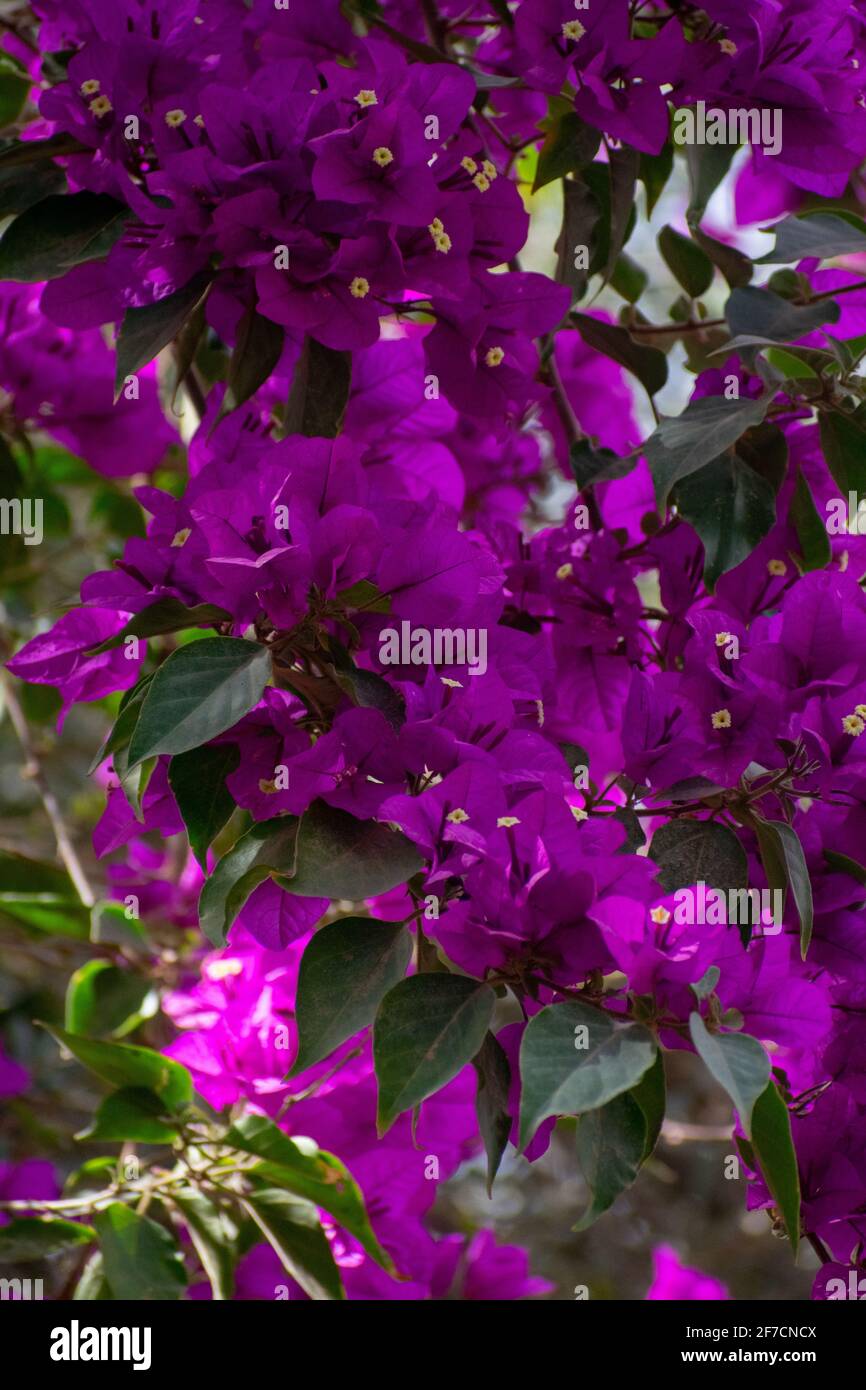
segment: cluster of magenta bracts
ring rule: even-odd
[[[101,325],[208,274],[207,323],[229,345],[251,303],[287,333],[273,376],[246,406],[216,423],[223,388],[215,388],[189,450],[189,482],[181,498],[145,485],[134,494],[153,520],[113,570],[87,579],[80,606],[22,649],[9,666],[22,679],[57,686],[65,708],[134,686],[148,647],[92,650],[161,598],[216,604],[230,616],[221,631],[272,645],[276,682],[224,739],[240,749],[229,792],[257,820],[304,811],[315,801],[399,826],[424,856],[422,896],[442,905],[423,930],[466,975],[510,982],[530,1016],[564,990],[622,971],[634,996],[651,997],[665,1046],[682,1048],[695,985],[716,965],[718,1006],[767,1046],[789,1102],[803,1194],[803,1222],[830,1258],[815,1287],[859,1257],[866,1231],[866,921],[861,883],[827,862],[826,850],[860,861],[866,820],[866,542],[835,537],[826,569],[801,575],[791,509],[794,469],[778,494],[777,523],[747,560],[706,593],[698,538],[682,521],[647,529],[654,502],[647,467],[597,489],[597,514],[585,527],[574,507],[554,526],[524,525],[551,477],[567,474],[567,445],[537,348],[569,309],[569,292],[539,274],[491,272],[517,257],[529,224],[513,175],[514,151],[536,140],[549,95],[572,83],[577,114],[608,137],[656,154],[668,136],[668,102],[773,103],[786,112],[785,154],[742,175],[739,205],[751,222],[815,193],[839,195],[866,151],[864,6],[839,0],[708,0],[709,33],[690,37],[662,5],[644,6],[656,36],[631,37],[628,4],[523,0],[513,22],[484,29],[468,69],[422,60],[389,37],[388,27],[426,46],[420,6],[389,2],[364,38],[335,4],[239,7],[40,2],[43,47],[75,50],[66,80],[44,94],[34,135],[67,133],[87,148],[66,159],[70,185],[120,199],[131,218],[106,260],[79,266],[39,291],[7,293],[8,338],[0,366],[20,419],[34,419],[108,475],[152,472],[168,436],[149,377],[139,401],[110,407]],[[435,1154],[443,1178],[478,1146],[471,1068],[423,1106],[414,1148],[407,1115],[378,1143],[370,1046],[351,1043],[344,1066],[280,1122],[342,1155],[362,1185],[377,1232],[411,1282],[395,1286],[346,1237],[333,1235],[352,1298],[441,1297],[453,1280],[459,1248],[430,1238],[420,1221],[433,1196],[423,1157]],[[617,812],[637,785],[646,835],[669,820],[671,788],[702,777],[718,796],[736,797],[755,767],[777,773],[762,809],[793,821],[807,857],[816,906],[811,948],[803,961],[792,902],[779,931],[681,922]],[[297,961],[329,902],[290,896],[268,881],[247,900],[226,950],[203,958],[200,978],[164,1002],[180,1034],[170,1048],[215,1107],[244,1099],[273,1115],[312,1078],[284,1080],[291,1054],[275,1043],[292,1018]],[[183,831],[163,756],[147,785],[139,819],[107,766],[107,807],[94,835],[118,897],[134,891],[145,913],[190,925],[202,874],[192,861],[180,886],[169,881],[152,838]],[[624,374],[565,328],[553,348],[561,389],[583,430],[622,455],[639,442]],[[353,355],[351,395],[339,438],[271,437],[271,409],[285,396],[305,337]],[[485,668],[383,663],[381,632],[404,626],[485,634]],[[296,678],[335,640],[396,693],[387,709],[359,707],[332,681],[312,720],[309,689]],[[483,1239],[469,1252],[464,1296],[509,1299],[537,1290],[520,1255]],[[813,423],[795,417],[784,423],[790,452],[819,500],[835,494]],[[280,1271],[265,1246],[246,1261],[241,1295],[270,1297]],[[866,295],[847,294],[838,337],[864,331]],[[377,917],[407,918],[416,900],[399,888],[371,905]],[[478,73],[500,81],[492,114],[474,104]],[[743,830],[752,883],[764,881],[756,841]],[[510,1025],[498,1039],[515,1062],[523,1025]],[[93,371],[95,407],[82,410],[80,374]],[[467,17],[462,2],[439,4],[443,24]],[[696,393],[719,394],[720,376],[705,372]],[[753,1180],[749,1203],[771,1207],[768,1190]],[[575,778],[573,749],[585,752],[589,778]],[[815,272],[819,290],[855,278]],[[657,576],[660,607],[646,605],[647,579]],[[550,1121],[529,1147],[534,1158],[548,1145]],[[395,312],[417,300],[423,321]]]

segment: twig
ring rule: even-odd
[[[26,760],[26,770],[38,791],[55,836],[58,851],[82,903],[89,908],[94,904],[95,898],[68,831],[58,802],[48,783],[40,761],[32,742],[27,722],[9,678],[3,673],[3,683],[6,703],[12,724]]]

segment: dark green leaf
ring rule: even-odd
[[[746,430],[761,423],[769,406],[769,399],[727,399],[716,395],[692,400],[679,417],[664,417],[643,448],[654,480],[657,501],[660,511],[664,511],[671,488],[682,479],[717,458],[735,443]]]
[[[610,279],[611,286],[626,300],[632,304],[636,303],[644,292],[649,282],[649,277],[646,271],[636,262],[623,251],[619,257]]]
[[[135,1301],[175,1301],[183,1295],[187,1282],[181,1251],[174,1238],[165,1228],[121,1203],[114,1203],[94,1216],[94,1223],[100,1242],[105,1275],[115,1299]]]
[[[745,851],[733,831],[714,822],[680,819],[667,822],[654,832],[648,856],[659,865],[658,882],[665,893],[672,893],[681,888],[690,887],[701,881],[718,890],[725,891],[747,887],[748,881],[748,863]]]
[[[473,1062],[477,1075],[476,1109],[480,1132],[484,1143],[487,1160],[487,1192],[491,1195],[494,1181],[509,1139],[512,1121],[509,1106],[511,1071],[507,1056],[493,1034],[488,1031],[480,1049]]]
[[[226,389],[216,423],[248,400],[267,380],[276,367],[282,353],[285,331],[280,325],[258,313],[254,308],[246,312],[239,327],[237,341],[230,359]]]
[[[422,859],[417,849],[403,834],[375,821],[362,821],[321,801],[315,801],[302,816],[297,839],[296,872],[282,883],[287,890],[301,896],[356,900],[377,896],[405,882],[422,867]]]
[[[584,438],[571,444],[569,451],[569,463],[579,492],[593,484],[623,477],[632,472],[637,465],[638,459],[637,455],[621,457],[611,450],[593,445],[590,440]]]
[[[0,128],[4,128],[15,122],[23,111],[32,82],[25,68],[8,52],[4,51],[0,54]]]
[[[813,924],[813,903],[811,883],[801,843],[793,827],[782,821],[761,820],[756,825],[763,856],[764,844],[770,839],[776,841],[769,853],[774,867],[774,874],[777,880],[781,869],[784,874],[785,885],[790,885],[800,921],[800,938],[801,956],[805,959],[811,939]],[[770,887],[783,886],[775,881]],[[770,877],[765,858],[765,869]]]
[[[830,562],[832,552],[828,532],[818,512],[809,486],[802,472],[798,469],[796,482],[789,509],[788,520],[796,531],[801,551],[802,569],[807,572],[822,568]]]
[[[754,1104],[751,1139],[754,1153],[765,1181],[783,1218],[795,1259],[797,1254],[800,1235],[800,1181],[796,1154],[793,1144],[788,1109],[775,1083],[771,1080]]]
[[[641,1024],[615,1020],[611,1015],[576,1000],[543,1008],[526,1026],[520,1052],[521,1099],[519,1149],[524,1150],[539,1126],[548,1116],[584,1113],[596,1109],[636,1085],[655,1060],[657,1045],[652,1033]]]
[[[116,347],[115,398],[119,397],[127,377],[136,374],[176,337],[209,288],[210,276],[201,272],[180,289],[150,305],[126,310],[117,338]]]
[[[824,853],[828,867],[837,872],[846,874],[862,885],[866,886],[866,867],[848,856],[837,852],[825,849]]]
[[[60,196],[50,196],[29,207],[8,227],[0,241],[0,279],[34,283],[63,276],[75,266],[91,260],[104,258],[121,235],[130,214],[126,206],[108,195],[82,191]]]
[[[668,374],[666,357],[658,348],[645,346],[635,342],[625,328],[603,322],[585,314],[575,313],[573,318],[580,333],[587,345],[609,357],[634,374],[651,396],[663,388],[666,383]]]
[[[659,1049],[653,1064],[628,1094],[634,1099],[644,1113],[647,1135],[643,1157],[644,1162],[653,1151],[660,1135],[665,1115],[666,1103],[666,1082],[662,1049]]]
[[[715,266],[719,269],[730,287],[735,288],[746,285],[750,282],[753,274],[753,265],[749,258],[742,252],[712,237],[697,225],[692,225],[691,230],[692,238]]]
[[[142,1006],[152,987],[148,979],[127,968],[121,968],[101,957],[85,963],[71,975],[67,988],[65,1006],[65,1027],[70,1033],[95,1037],[120,1033],[130,1020],[136,1020]]]
[[[693,300],[706,293],[713,281],[714,271],[712,262],[703,250],[691,239],[682,235],[670,226],[665,226],[658,235],[659,250],[665,262],[678,282]]]
[[[689,175],[690,190],[690,200],[686,215],[689,225],[698,225],[701,221],[712,196],[727,174],[737,148],[733,145],[713,146],[692,144],[686,146],[685,152]]]
[[[46,163],[42,168],[23,167],[0,168],[0,216],[4,217],[22,213],[48,197],[62,194],[66,185],[65,172],[58,166]]]
[[[98,1041],[74,1035],[58,1028],[53,1027],[48,1030],[57,1041],[95,1074],[111,1084],[120,1087],[139,1087],[154,1091],[172,1112],[181,1109],[191,1101],[193,1092],[190,1074],[181,1064],[148,1048],[131,1045]]]
[[[339,1273],[315,1208],[311,1203],[294,1199],[284,1191],[264,1188],[241,1200],[241,1205],[252,1218],[276,1253],[286,1271],[313,1301],[331,1301],[344,1299]]]
[[[705,554],[704,583],[711,593],[719,577],[741,564],[774,526],[776,518],[775,494],[770,484],[737,456],[723,455],[678,483],[674,494],[678,513],[694,528],[703,543]]]
[[[168,771],[169,782],[187,831],[191,849],[203,870],[207,873],[207,850],[235,809],[235,802],[226,785],[226,778],[238,769],[241,752],[236,744],[227,743],[195,749],[172,757]]]
[[[601,1107],[590,1111],[579,1120],[577,1128],[577,1152],[584,1178],[591,1195],[590,1205],[572,1230],[577,1231],[585,1230],[613,1205],[617,1197],[634,1182],[642,1163],[647,1141],[647,1123],[643,1111],[629,1093],[617,1096]]]
[[[626,145],[616,148],[610,148],[608,154],[608,166],[610,181],[610,201],[609,244],[604,274],[605,281],[609,280],[634,224],[635,218],[635,194],[640,158],[638,152]]]
[[[312,1139],[301,1137],[290,1139],[267,1117],[248,1114],[238,1119],[225,1137],[226,1144],[261,1158],[263,1162],[253,1171],[264,1178],[268,1184],[287,1190],[323,1209],[356,1238],[374,1259],[389,1272],[393,1272],[393,1262],[378,1241],[370,1224],[362,1192],[344,1164],[332,1154],[319,1148]]]
[[[667,183],[673,168],[673,150],[668,142],[657,156],[641,152],[639,164],[639,178],[644,184],[646,195],[646,206],[647,216],[650,217]]]
[[[801,216],[788,216],[778,223],[760,230],[775,233],[776,240],[773,251],[760,258],[759,264],[789,263],[812,258],[823,260],[838,256],[866,252],[866,223],[850,214],[845,218],[829,213],[818,213]]]
[[[807,335],[823,324],[838,321],[841,311],[838,304],[830,298],[807,305],[797,305],[767,290],[750,285],[733,289],[725,307],[725,314],[732,336],[731,351],[742,346],[769,341],[778,343],[793,342]]]
[[[300,967],[295,1011],[298,1030],[298,1052],[291,1074],[295,1075],[329,1055],[344,1041],[372,1023],[381,999],[405,974],[412,952],[412,939],[404,926],[361,918],[346,918],[323,927],[313,936],[304,953]]]
[[[490,987],[465,977],[442,973],[424,973],[401,981],[381,1001],[374,1025],[373,1048],[378,1088],[377,1127],[382,1136],[399,1116],[445,1086],[479,1052],[490,1022],[495,997]]]
[[[533,192],[570,173],[575,173],[593,160],[600,142],[600,132],[585,124],[575,111],[567,111],[550,126],[539,154]]]
[[[563,181],[563,210],[561,228],[554,248],[557,256],[556,280],[572,289],[574,303],[582,297],[588,281],[596,247],[596,231],[601,215],[601,209],[593,191],[580,179]],[[587,261],[585,266],[575,264],[579,254]],[[586,247],[586,257],[581,255]]]
[[[743,1033],[710,1034],[699,1013],[693,1011],[689,1020],[691,1037],[697,1053],[715,1079],[729,1095],[735,1106],[743,1129],[748,1139],[752,1138],[752,1112],[756,1101],[765,1089],[770,1077],[770,1063],[768,1055],[758,1040]]]
[[[853,415],[844,415],[836,411],[820,411],[819,424],[821,445],[828,468],[846,499],[849,492],[866,493],[866,412],[861,409]]]
[[[229,1301],[233,1295],[235,1254],[234,1243],[236,1231],[227,1214],[219,1209],[200,1191],[192,1187],[182,1189],[172,1188],[170,1201],[182,1215],[193,1246],[210,1283],[214,1301]]]
[[[172,596],[165,596],[133,616],[120,632],[90,650],[90,654],[98,654],[122,645],[128,635],[142,638],[171,633],[197,626],[203,626],[232,621],[232,615],[218,606],[206,603],[189,607]]]
[[[125,1087],[106,1097],[99,1106],[91,1124],[77,1135],[76,1139],[97,1142],[117,1142],[132,1141],[151,1144],[170,1144],[177,1136],[177,1131],[163,1117],[166,1112],[166,1105],[153,1091],[139,1087]]]
[[[298,822],[296,817],[288,816],[254,824],[221,859],[210,878],[204,883],[199,902],[200,929],[211,943],[219,948],[225,945],[227,932],[244,903],[257,886],[269,877],[290,872],[294,864]]]
[[[129,768],[157,754],[178,754],[200,746],[228,730],[259,702],[271,671],[271,657],[268,648],[250,641],[229,637],[214,637],[200,640],[175,650],[160,667],[146,693],[129,746]]]
[[[96,1238],[96,1232],[92,1227],[54,1217],[26,1217],[14,1219],[0,1229],[0,1263],[24,1263],[45,1258],[92,1243]]]
[[[348,400],[351,380],[351,354],[324,346],[308,335],[295,368],[286,413],[284,433],[289,435],[298,433],[309,437],[334,438],[339,433]]]

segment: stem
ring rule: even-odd
[[[27,722],[9,678],[4,673],[2,678],[6,702],[12,724],[26,760],[25,768],[38,791],[55,836],[58,852],[82,903],[89,908],[94,904],[95,898],[68,831],[58,802],[48,783],[40,761],[32,742]]]

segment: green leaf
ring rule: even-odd
[[[638,176],[645,186],[647,217],[651,217],[657,202],[668,182],[673,166],[673,147],[668,142],[657,156],[641,152],[640,156]]]
[[[807,335],[823,324],[837,321],[842,313],[839,306],[832,298],[800,306],[770,291],[750,285],[733,289],[725,307],[725,315],[732,335],[731,350],[752,344],[793,342]]]
[[[584,1231],[613,1205],[617,1197],[634,1182],[642,1165],[647,1139],[647,1123],[643,1111],[630,1094],[625,1093],[616,1097],[600,1108],[590,1111],[579,1120],[577,1128],[577,1154],[591,1197],[587,1210],[571,1230]]]
[[[99,1239],[105,1275],[114,1297],[119,1300],[140,1301],[172,1301],[180,1299],[187,1285],[181,1250],[173,1237],[165,1228],[121,1203],[114,1203],[94,1216],[94,1223]]]
[[[84,1270],[72,1294],[72,1301],[109,1301],[113,1298],[104,1274],[104,1263],[100,1252],[96,1249],[86,1263]]]
[[[770,403],[767,397],[759,400],[743,399],[730,400],[716,395],[692,400],[679,417],[663,417],[643,448],[653,477],[659,511],[663,513],[672,487],[681,480],[716,459],[737,442],[746,431],[762,422]]]
[[[172,1112],[180,1110],[191,1101],[193,1093],[192,1081],[188,1070],[177,1062],[146,1047],[98,1041],[78,1036],[54,1027],[47,1029],[57,1041],[95,1074],[111,1084],[120,1087],[140,1087],[154,1091]]]
[[[644,1161],[652,1154],[660,1135],[665,1115],[666,1103],[666,1082],[662,1049],[658,1049],[654,1062],[634,1088],[628,1093],[640,1107],[643,1112],[646,1123],[646,1143],[643,1155]]]
[[[520,1049],[521,1096],[519,1149],[524,1150],[539,1126],[549,1116],[584,1113],[604,1105],[614,1097],[634,1087],[655,1060],[657,1044],[651,1032],[641,1024],[616,1020],[608,1014],[576,1000],[545,1007],[527,1023]]]
[[[866,886],[866,867],[848,856],[838,852],[825,849],[824,854],[828,867],[837,872],[846,874],[862,885]]]
[[[102,957],[87,962],[72,973],[67,987],[65,1005],[65,1027],[70,1033],[96,1037],[121,1033],[129,1022],[137,1022],[142,1007],[152,988],[151,981],[127,968],[120,968]]]
[[[285,435],[300,434],[309,437],[334,438],[339,433],[349,396],[352,364],[351,353],[324,346],[308,335],[296,364],[291,386],[283,431]]]
[[[800,940],[801,956],[805,960],[811,938],[813,926],[813,902],[811,882],[801,843],[794,828],[783,821],[772,821],[756,818],[755,825],[763,857],[765,844],[769,841],[776,842],[768,850],[775,880],[770,887],[784,887],[790,885],[800,921]],[[780,871],[784,876],[784,884],[779,883]],[[764,862],[769,882],[770,875],[765,858]]]
[[[256,887],[270,877],[290,872],[294,864],[298,822],[297,817],[285,816],[254,824],[219,862],[211,876],[203,886],[199,901],[200,927],[205,936],[217,947],[225,946],[227,932],[246,901]]]
[[[252,1171],[264,1178],[269,1185],[285,1189],[325,1210],[360,1242],[367,1252],[389,1273],[394,1273],[393,1261],[378,1241],[370,1224],[362,1192],[344,1164],[330,1152],[320,1149],[313,1140],[299,1136],[290,1139],[267,1117],[248,1114],[237,1120],[225,1137],[225,1144],[261,1158],[263,1162]]]
[[[126,694],[121,702],[115,723],[95,755],[88,770],[88,775],[92,774],[105,758],[111,755],[115,773],[121,779],[125,776],[127,769],[129,743],[138,719],[145,696],[153,679],[153,675],[149,674],[144,677]]]
[[[271,671],[271,656],[268,648],[247,640],[229,637],[214,637],[200,640],[175,650],[158,669],[146,693],[129,746],[129,768],[155,755],[184,753],[210,741],[236,724],[260,700]]]
[[[96,1238],[96,1231],[90,1226],[54,1217],[26,1217],[14,1219],[0,1229],[0,1263],[24,1263],[45,1258],[93,1243]]]
[[[603,447],[596,447],[588,439],[584,438],[571,444],[569,451],[569,464],[579,491],[593,484],[623,477],[632,472],[638,464],[638,457],[634,455],[621,457],[611,450]]]
[[[788,514],[789,523],[795,529],[801,549],[802,569],[807,572],[823,568],[830,562],[832,552],[828,532],[818,512],[809,485],[799,468]]]
[[[699,224],[714,193],[721,184],[729,171],[737,147],[733,145],[710,146],[706,145],[688,145],[684,148],[688,168],[690,189],[690,200],[686,215],[687,222],[690,226]]]
[[[704,584],[711,593],[720,576],[739,566],[771,530],[776,520],[775,494],[770,484],[737,456],[732,457],[725,455],[711,462],[678,483],[674,495],[678,513],[699,535],[705,550]]]
[[[511,1070],[506,1053],[493,1034],[488,1031],[480,1049],[473,1062],[477,1075],[476,1112],[487,1159],[487,1191],[489,1196],[510,1136],[512,1121],[508,1103],[511,1077]]]
[[[689,1022],[692,1041],[698,1054],[712,1075],[728,1094],[736,1107],[742,1127],[748,1139],[752,1139],[752,1112],[756,1101],[765,1089],[770,1077],[770,1063],[768,1055],[758,1040],[743,1033],[710,1034],[699,1013],[692,1012]]]
[[[87,940],[89,936],[89,913],[76,898],[47,893],[0,892],[0,914],[37,930],[81,940]]]
[[[295,1075],[328,1056],[342,1043],[372,1023],[381,999],[404,975],[412,954],[412,940],[404,925],[351,917],[323,926],[310,940],[300,964],[295,1012],[298,1031],[298,1053],[290,1074]]]
[[[587,345],[611,358],[636,376],[650,396],[662,389],[667,382],[668,370],[665,355],[658,348],[645,346],[634,341],[626,329],[616,325],[605,323],[586,314],[574,313],[573,320]]]
[[[311,1203],[294,1199],[280,1189],[262,1189],[240,1200],[240,1204],[256,1224],[277,1255],[286,1271],[313,1301],[336,1301],[344,1298],[339,1272],[332,1255],[329,1243],[322,1229],[316,1209]]]
[[[690,228],[693,239],[710,260],[721,272],[731,289],[747,285],[754,274],[752,262],[744,253],[712,237],[696,224]]]
[[[586,124],[574,111],[570,110],[553,122],[548,129],[538,159],[537,169],[532,191],[536,192],[556,179],[578,171],[593,160],[600,142],[599,132]]]
[[[66,133],[60,133],[42,140],[3,140],[0,144],[0,169],[14,168],[76,153],[92,153],[89,147],[83,145],[72,136]]]
[[[75,1136],[77,1140],[96,1142],[117,1142],[132,1141],[151,1144],[170,1144],[177,1136],[177,1131],[162,1118],[166,1113],[166,1105],[153,1091],[140,1087],[125,1087],[106,1097],[100,1104],[90,1125]]]
[[[596,245],[596,232],[602,213],[595,195],[582,179],[563,181],[563,207],[561,227],[554,247],[557,256],[556,281],[573,289],[573,303],[580,299],[585,291],[594,257]],[[575,266],[578,249],[587,248],[586,267]]]
[[[646,271],[640,265],[624,252],[619,257],[610,279],[611,286],[629,303],[635,304],[647,288],[649,277]]]
[[[285,335],[283,327],[260,314],[254,309],[249,309],[241,320],[236,343],[230,359],[225,394],[215,424],[247,401],[268,379],[276,367],[281,357]]]
[[[225,1301],[232,1299],[234,1288],[234,1274],[236,1229],[226,1213],[217,1208],[202,1192],[194,1188],[172,1188],[170,1202],[182,1215],[192,1244],[210,1283],[214,1301]]]
[[[0,128],[4,128],[14,123],[19,117],[24,108],[31,85],[31,79],[26,70],[10,53],[3,51],[0,55]]]
[[[775,233],[775,244],[773,250],[759,259],[758,264],[790,263],[813,258],[824,260],[838,256],[866,252],[866,222],[850,213],[844,217],[828,213],[818,213],[799,216],[788,216],[778,223],[760,230]]]
[[[66,186],[65,172],[57,165],[46,164],[43,168],[17,167],[0,170],[0,216],[4,217],[20,214],[50,196],[63,194]]]
[[[116,341],[115,400],[119,397],[127,377],[136,374],[176,337],[209,288],[210,276],[203,272],[198,274],[182,288],[150,305],[126,309]]]
[[[297,839],[296,871],[281,883],[290,892],[301,896],[356,900],[376,896],[404,883],[421,868],[423,862],[417,849],[403,834],[375,821],[357,819],[346,812],[316,800],[301,818]]]
[[[640,158],[639,153],[626,145],[617,148],[611,147],[608,151],[608,170],[610,181],[610,202],[609,243],[606,263],[603,271],[605,283],[609,281],[623,248],[629,237],[635,221],[635,194]]]
[[[732,830],[715,822],[680,819],[668,821],[654,832],[648,855],[659,867],[657,881],[666,895],[703,881],[709,886],[722,891],[748,887],[748,862],[745,850]]]
[[[378,1087],[377,1125],[380,1136],[388,1130],[399,1115],[421,1103],[428,1096],[440,1090],[479,1052],[491,1019],[495,997],[490,987],[465,977],[438,972],[420,974],[401,981],[382,999],[374,1024],[373,1051]]]
[[[186,829],[192,851],[203,870],[207,873],[207,850],[235,809],[235,802],[226,785],[226,778],[238,769],[240,758],[239,745],[227,743],[195,749],[173,756],[169,764],[168,779]]]
[[[179,631],[196,626],[205,626],[232,621],[232,615],[222,608],[206,603],[189,607],[173,596],[165,596],[132,617],[122,630],[89,651],[89,655],[95,655],[123,645],[125,638],[131,636],[147,638]]]
[[[664,261],[680,285],[693,300],[706,293],[714,280],[714,267],[710,259],[695,241],[681,234],[668,225],[658,233],[658,246]]]
[[[799,1247],[801,1191],[797,1159],[792,1139],[791,1124],[788,1109],[774,1081],[770,1081],[754,1104],[751,1139],[754,1153],[765,1181],[783,1218],[795,1259]]]
[[[130,212],[124,204],[107,195],[83,191],[75,193],[48,197],[28,208],[8,227],[0,241],[0,279],[31,283],[61,277],[76,265],[105,257],[122,234]]]
[[[828,468],[846,499],[849,492],[866,493],[866,412],[861,409],[853,415],[844,415],[837,411],[821,411],[818,416],[821,445]]]

